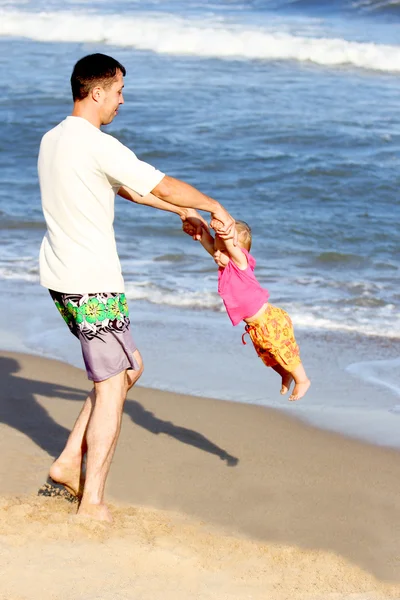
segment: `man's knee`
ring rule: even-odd
[[[127,390],[131,389],[132,387],[138,380],[142,374],[144,370],[144,366],[142,358],[139,352],[135,350],[134,356],[136,360],[139,367],[137,370],[127,370]]]
[[[127,373],[127,390],[131,389],[133,386],[138,380],[142,374],[144,370],[144,368],[143,363],[138,370],[128,370]]]

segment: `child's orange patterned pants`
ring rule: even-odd
[[[242,340],[245,345],[244,337],[248,332],[258,355],[267,367],[272,367],[278,364],[291,373],[301,362],[299,354],[299,349],[294,334],[292,322],[288,314],[282,309],[268,304],[265,311],[257,321],[247,324],[245,328],[247,332],[242,336]]]

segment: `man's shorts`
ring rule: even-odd
[[[272,367],[278,364],[291,373],[301,362],[299,352],[299,348],[295,339],[292,322],[288,314],[282,309],[268,304],[266,309],[258,321],[253,323],[247,324],[245,328],[251,339],[258,355],[267,367]],[[244,334],[243,334],[242,339],[245,345]]]
[[[103,381],[127,369],[139,370],[139,365],[133,356],[133,352],[137,349],[130,332],[129,312],[125,294],[119,293],[69,294],[49,290],[57,308],[67,324],[70,330],[80,341],[84,361],[89,379],[95,382]]]

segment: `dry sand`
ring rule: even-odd
[[[46,480],[49,464],[62,447],[90,386],[83,371],[56,361],[13,353],[0,353],[0,451],[0,598],[6,600],[79,600],[259,599],[268,600],[376,600],[400,597],[400,464],[398,451],[376,447],[314,428],[271,409],[173,394],[140,388],[133,389],[128,396],[120,442],[112,468],[107,491],[115,521],[112,526],[79,521],[74,515],[76,507],[62,499],[37,497],[37,491]]]

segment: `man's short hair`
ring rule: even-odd
[[[246,222],[239,220],[235,220],[235,227],[238,234],[238,238],[240,242],[247,251],[250,251],[252,242],[252,232],[250,226]]]
[[[71,77],[71,84],[73,100],[82,100],[88,96],[90,92],[94,87],[99,85],[104,88],[111,86],[117,75],[117,71],[121,71],[123,76],[127,74],[124,66],[112,57],[100,53],[96,53],[81,58],[75,65]]]

